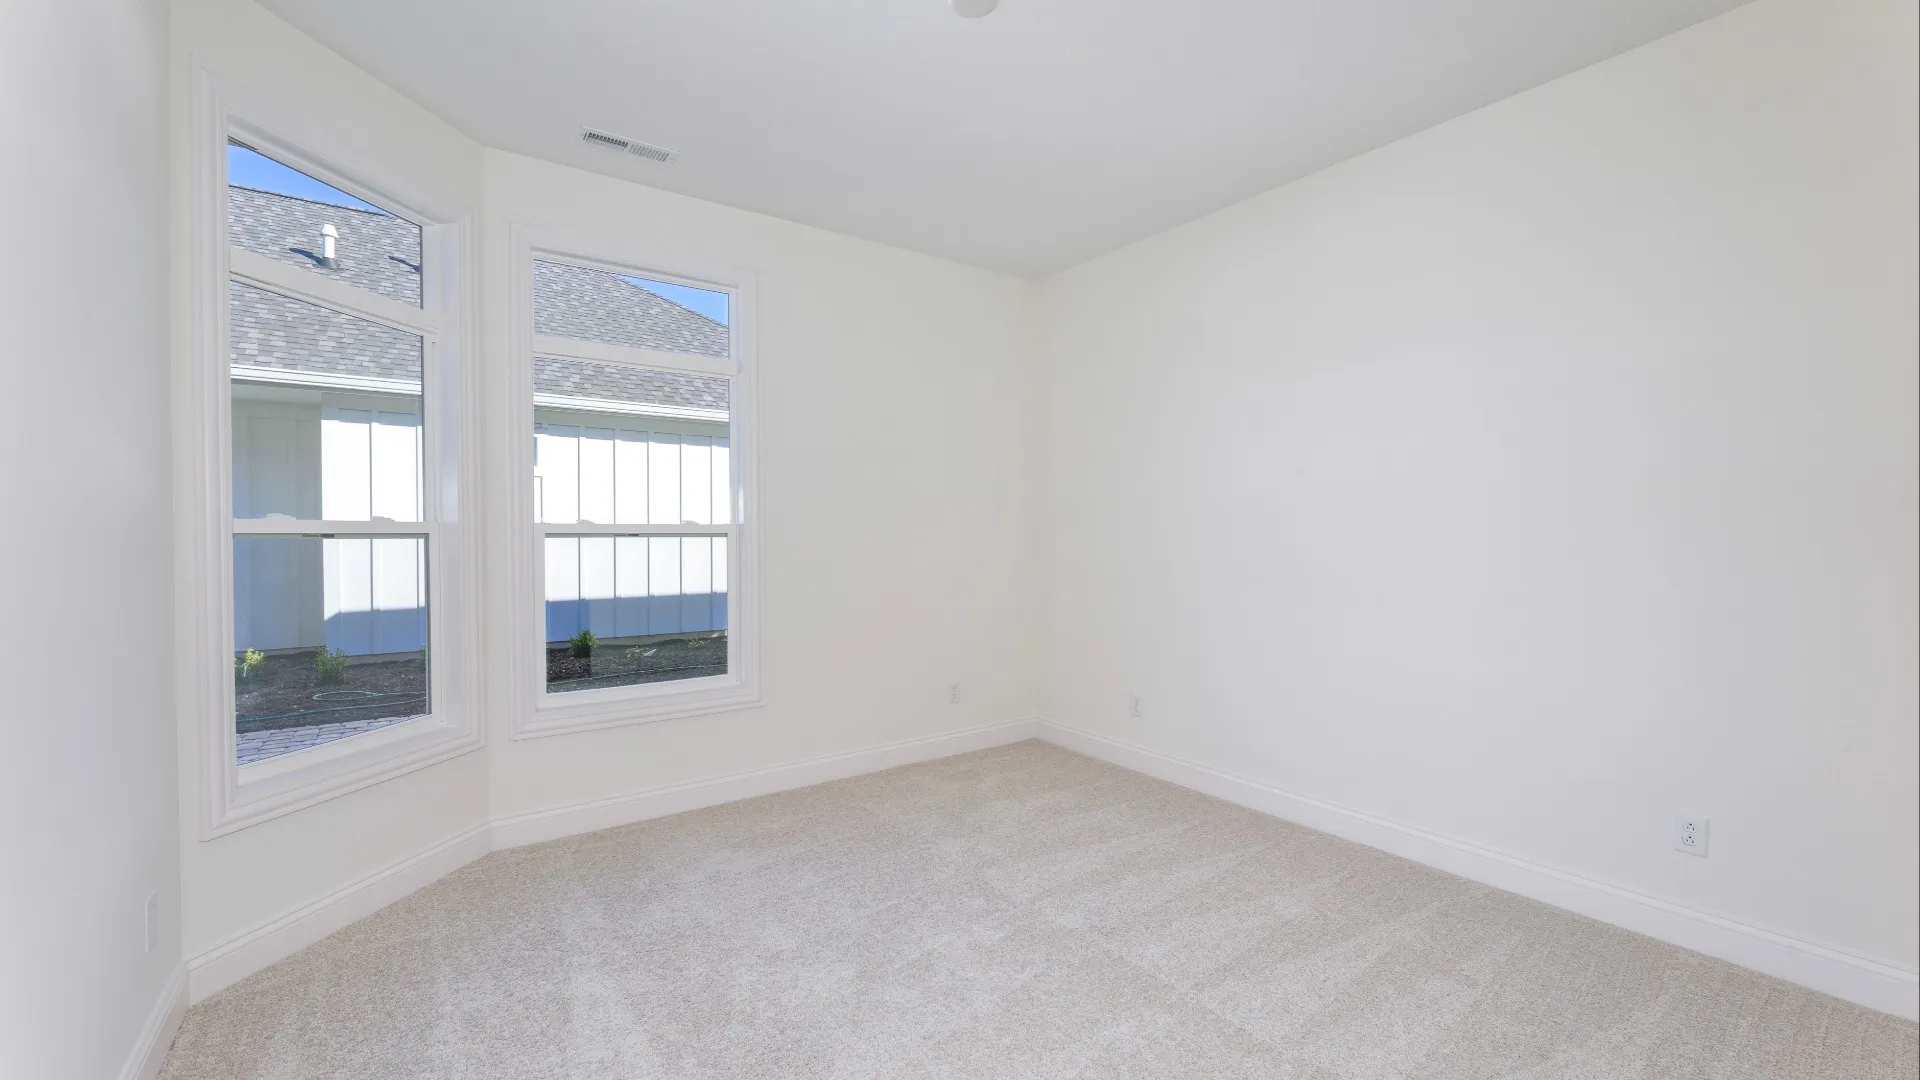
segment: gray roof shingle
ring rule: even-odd
[[[625,346],[655,349],[723,358],[729,355],[728,327],[608,272],[537,260],[533,264],[533,312],[536,333]]]
[[[412,381],[417,385],[422,377],[422,339],[415,335],[235,281],[229,281],[231,363],[288,371]]]
[[[558,396],[727,411],[729,407],[728,384],[725,379],[630,367],[625,365],[587,361],[554,359],[536,356],[533,362],[536,393]]]
[[[421,303],[422,232],[418,225],[398,217],[234,186],[228,188],[228,224],[230,241],[237,246],[415,307]],[[320,229],[330,223],[338,232],[334,269],[320,264]]]
[[[420,228],[403,219],[239,187],[229,188],[229,238],[236,246],[412,305],[420,303]],[[231,363],[283,370],[418,382],[422,376],[422,345],[418,336],[237,282],[230,282]],[[609,273],[536,260],[534,267],[534,325],[540,334],[716,357],[729,355],[728,327]],[[617,364],[535,358],[534,390],[543,395],[725,411],[728,406],[728,380],[684,373],[636,369]],[[329,223],[339,232],[335,269],[318,262],[320,226]]]

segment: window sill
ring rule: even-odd
[[[429,716],[225,771],[230,780],[214,801],[205,839],[217,837],[446,760],[477,748],[482,741],[478,731]]]
[[[756,707],[761,703],[758,689],[734,677],[714,677],[673,684],[670,690],[659,687],[624,687],[537,695],[531,715],[522,719],[510,736],[516,740],[676,719]]]

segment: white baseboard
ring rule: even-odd
[[[128,1058],[119,1073],[119,1080],[156,1080],[188,1007],[187,974],[185,965],[176,966],[163,988]]]
[[[465,831],[422,852],[390,864],[300,908],[190,959],[187,964],[191,1001],[196,1003],[423,887],[489,852],[489,830],[483,826]]]
[[[1164,754],[1049,721],[1037,721],[1038,736],[1063,748],[1268,814],[1751,969],[1909,1020],[1920,1019],[1920,973],[1655,897],[1239,777]]]
[[[497,818],[492,823],[494,851],[612,827],[972,751],[1037,737],[1038,729],[1033,721],[1024,720],[882,745],[856,751],[767,768],[688,782],[614,797]]]
[[[375,872],[328,895],[193,958],[185,967],[187,994],[176,975],[122,1080],[148,1080],[154,1072],[134,1072],[137,1062],[156,1071],[188,1001],[197,1002],[494,850],[526,845],[1037,737],[1076,752],[1746,967],[1910,1020],[1920,1014],[1919,973],[1221,772],[1214,769],[1049,721],[1028,720],[935,736],[500,818]]]
[[[1040,733],[1036,721],[1020,721],[898,742],[850,752],[495,819],[385,867],[300,908],[190,959],[186,966],[190,1001],[197,1003],[492,851],[540,842],[1034,738]]]

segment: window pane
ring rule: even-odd
[[[228,242],[247,250],[415,307],[421,304],[422,232],[419,226],[236,142],[228,143]]]
[[[234,281],[230,283],[233,486],[234,516],[241,518],[284,516],[305,519],[423,521],[422,339],[418,336]]]
[[[655,524],[730,524],[732,497],[729,429],[729,385],[726,379],[603,363],[535,357],[535,520],[548,523]]]
[[[538,260],[533,263],[533,308],[535,333],[602,343],[716,357],[729,356],[730,309],[727,293]]]
[[[237,763],[243,765],[389,726],[430,712],[428,669],[428,589],[426,544],[423,537],[235,536],[234,615]]]
[[[548,536],[544,551],[547,690],[561,692],[725,675],[727,671],[727,562],[725,537],[635,536]]]

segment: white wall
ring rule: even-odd
[[[215,840],[181,836],[185,954],[194,956],[484,821],[1013,719],[1045,697],[1055,719],[1376,814],[1912,968],[1916,955],[1915,616],[1915,72],[1911,2],[1766,1],[1063,274],[1042,286],[479,147],[246,0],[179,0],[173,30],[177,126],[189,56],[331,134],[325,147],[479,211],[490,428],[485,508],[492,537],[526,524],[507,487],[506,449],[528,434],[505,405],[505,242],[509,220],[604,238],[606,248],[757,272],[765,705],[740,712],[521,741],[507,739],[513,612],[503,544],[485,553],[486,749]],[[1713,818],[1712,858],[1698,861],[1667,849],[1668,817],[1681,809]],[[199,819],[195,716],[181,715],[183,811]],[[1144,695],[1145,718],[1126,717],[1128,691]]]
[[[311,148],[368,171],[399,189],[426,193],[478,215],[481,201],[480,152],[476,143],[247,0],[176,0],[172,23],[173,150],[177,188],[173,202],[176,252],[175,304],[180,325],[188,325],[187,161],[192,65],[202,65],[231,90],[237,109],[255,101]],[[185,956],[193,958],[378,871],[486,822],[486,762],[477,752],[217,838],[201,839],[200,717],[183,694],[179,715],[182,910]],[[196,464],[189,431],[177,460],[177,483],[190,483]],[[203,363],[183,343],[177,362]],[[195,537],[181,533],[182,553],[194,551]]]
[[[1913,969],[1916,964],[1916,650],[1916,24],[1912,0],[1765,0],[1064,273],[1048,282],[1052,718],[1250,779]],[[1709,859],[1669,849],[1670,816],[1682,810],[1712,818]],[[1128,691],[1143,695],[1144,719],[1128,717]]]
[[[506,415],[505,243],[508,221],[599,239],[609,255],[631,252],[756,273],[761,487],[763,706],[740,712],[521,741],[505,738],[510,653],[507,618],[489,618],[494,673],[493,812],[499,817],[1030,716],[1037,695],[1031,628],[1042,606],[1032,587],[1037,469],[1031,334],[1031,283],[506,153],[486,153],[489,329],[495,459],[490,464],[494,535],[529,525],[517,502],[505,496],[508,440],[528,438],[525,420]],[[503,551],[495,550],[486,577],[497,584],[509,579]],[[494,612],[517,610],[505,589],[489,598]],[[963,704],[947,704],[947,684],[963,683]]]
[[[761,418],[764,706],[748,711],[516,742],[506,739],[511,618],[535,599],[507,595],[504,544],[487,550],[486,649],[489,743],[483,750],[211,840],[200,839],[199,715],[180,709],[185,955],[195,958],[491,819],[1022,718],[1038,699],[1031,627],[1042,607],[1034,587],[1037,479],[1032,283],[506,154],[488,152],[247,0],[178,0],[173,35],[176,148],[185,146],[189,61],[205,65],[229,86],[326,135],[315,150],[383,171],[396,187],[427,187],[484,215],[482,272],[491,427],[489,489],[481,494],[496,536],[528,524],[506,492],[505,450],[533,433],[504,410],[504,222],[512,219],[605,238],[610,251],[639,250],[757,272]],[[175,199],[176,243],[186,248],[184,193]],[[965,702],[947,705],[947,683],[963,682]],[[183,452],[181,483],[194,465]]]
[[[96,1080],[118,1074],[180,960],[171,695],[167,453],[166,164],[164,113],[165,5],[135,0],[76,0],[70,3],[0,5],[0,126],[9,144],[0,177],[0,203],[10,208],[0,279],[7,417],[0,430],[7,515],[0,536],[0,667],[7,743],[0,755],[0,1075],[41,1080]],[[151,953],[144,950],[144,904],[149,893],[159,895],[161,935]],[[89,416],[87,438],[73,441],[72,416]]]

